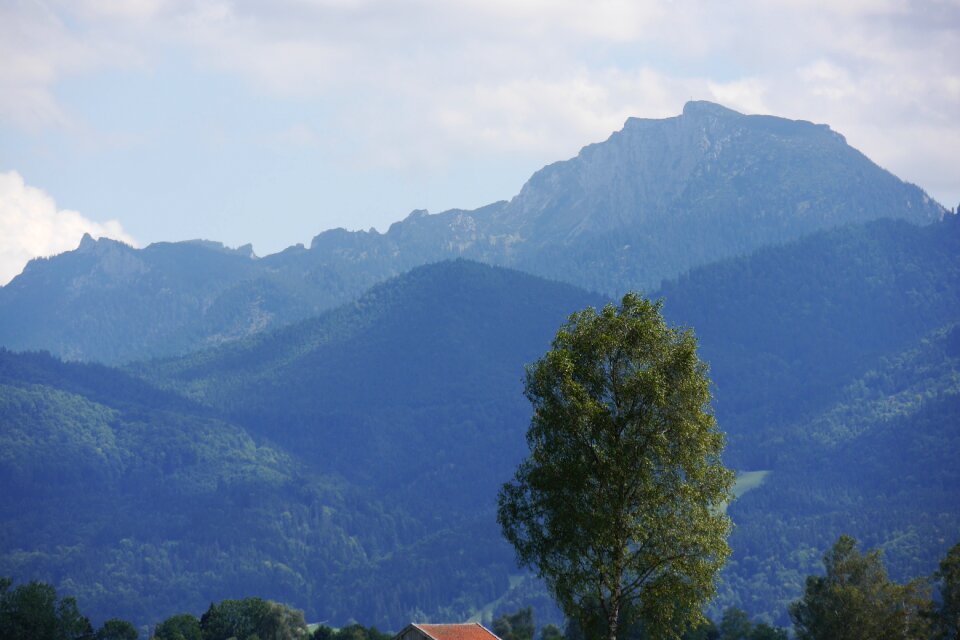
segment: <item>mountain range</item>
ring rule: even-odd
[[[385,232],[333,230],[316,235],[309,249],[299,245],[276,254],[256,259],[249,245],[232,251],[215,242],[155,243],[139,251],[112,240],[85,238],[76,251],[30,262],[21,275],[0,290],[0,343],[12,349],[45,349],[64,358],[112,363],[182,354],[289,324],[356,298],[372,285],[422,264],[460,257],[515,268],[615,297],[629,290],[654,291],[662,282],[698,266],[792,240],[822,229],[893,216],[923,225],[941,218],[946,210],[920,190],[878,167],[826,126],[768,116],[746,116],[710,102],[689,102],[678,117],[656,120],[632,118],[606,141],[585,147],[575,158],[549,165],[533,175],[514,198],[469,211],[453,210],[433,215],[417,210]]]
[[[693,328],[714,384],[714,411],[729,440],[724,460],[749,479],[728,511],[736,525],[715,611],[734,604],[769,622],[786,623],[786,608],[837,536],[846,532],[883,549],[895,578],[928,574],[945,550],[960,538],[960,403],[960,219],[870,162],[825,126],[736,113],[709,103],[690,103],[676,119],[632,120],[609,140],[538,172],[515,199],[477,210],[413,215],[384,233],[332,231],[301,247],[263,258],[208,242],[160,243],[138,250],[110,240],[85,238],[76,251],[32,263],[0,295],[0,502],[0,575],[51,581],[99,620],[116,615],[145,624],[225,598],[257,595],[302,607],[309,619],[341,625],[353,619],[395,630],[413,619],[462,620],[535,604],[540,621],[558,621],[541,584],[519,570],[494,521],[496,491],[523,456],[530,409],[522,394],[524,366],[541,355],[568,314],[637,286],[663,302],[668,321]]]

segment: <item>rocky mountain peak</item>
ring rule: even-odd
[[[806,236],[820,230],[883,218],[900,218],[919,224],[937,221],[946,210],[920,190],[877,166],[826,125],[765,115],[746,115],[708,101],[691,101],[676,116],[660,119],[631,118],[605,141],[586,146],[573,158],[553,163],[534,173],[516,197],[470,211],[455,209],[433,214],[417,209],[383,233],[337,229],[322,232],[309,243],[259,260],[237,260],[237,254],[253,258],[252,246],[228,249],[219,243],[159,243],[141,250],[85,234],[77,251],[31,263],[23,275],[0,289],[0,343],[25,348],[45,347],[40,329],[50,326],[48,335],[62,335],[74,328],[59,324],[61,317],[90,317],[91,327],[107,326],[106,311],[124,305],[125,315],[116,317],[132,338],[117,344],[142,349],[97,354],[99,329],[74,341],[65,352],[109,359],[158,354],[167,346],[163,336],[204,336],[203,340],[243,334],[234,318],[244,318],[244,327],[260,327],[261,303],[270,305],[269,317],[286,322],[351,299],[369,286],[421,264],[461,257],[518,269],[614,296],[628,289],[648,290],[695,267]],[[91,296],[77,296],[69,314],[42,310],[36,300],[60,300],[82,290]],[[109,295],[110,306],[89,302],[98,294]],[[168,309],[143,318],[141,309]],[[176,349],[198,346],[185,338]],[[178,298],[169,296],[179,288],[186,292]],[[145,330],[152,344],[140,339]]]
[[[689,101],[684,105],[682,112],[682,116],[692,118],[714,117],[735,118],[743,118],[744,114],[718,104],[712,102],[701,100]]]
[[[77,250],[83,252],[87,252],[91,251],[95,248],[96,244],[96,240],[88,233],[84,233],[82,237],[79,245]]]
[[[102,256],[119,251],[132,251],[132,247],[121,241],[111,239],[104,236],[98,239],[94,239],[89,233],[84,233],[76,250],[79,254],[87,254],[91,253]]]

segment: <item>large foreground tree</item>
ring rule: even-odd
[[[586,631],[601,628],[607,640],[615,640],[619,626],[640,622],[653,637],[677,637],[684,627],[702,619],[701,605],[715,593],[715,576],[730,552],[726,540],[731,524],[720,507],[729,499],[734,476],[720,461],[725,439],[712,414],[706,365],[698,359],[693,332],[668,326],[660,313],[661,305],[628,293],[619,307],[610,304],[599,312],[591,308],[573,315],[557,334],[549,352],[526,370],[526,394],[535,409],[527,437],[531,453],[500,492],[498,518],[506,538],[515,546],[521,564],[534,568],[545,581],[565,613]]]

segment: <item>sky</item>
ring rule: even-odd
[[[879,165],[920,186],[949,209],[960,200],[960,0],[340,0],[0,0],[0,286],[18,274],[28,259],[74,249],[85,231],[143,247],[151,242],[206,238],[234,246],[252,243],[258,255],[270,254],[334,227],[384,230],[414,209],[472,208],[514,196],[533,172],[619,130],[628,116],[659,118],[677,115],[689,99],[711,100],[745,113],[765,113],[828,124]]]

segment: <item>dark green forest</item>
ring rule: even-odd
[[[880,550],[861,551],[856,540],[843,534],[823,556],[823,572],[806,577],[802,596],[788,606],[795,636],[801,640],[952,640],[960,629],[960,542],[952,547],[931,576],[918,577],[901,584],[889,578]],[[72,596],[57,597],[55,587],[36,580],[14,587],[10,578],[0,578],[0,636],[7,640],[136,640],[142,635],[153,640],[388,640],[394,635],[354,622],[337,629],[322,623],[308,625],[301,610],[254,596],[212,603],[199,618],[191,613],[178,613],[139,631],[130,621],[111,617],[95,630]],[[790,630],[751,619],[749,612],[730,606],[716,620],[705,618],[672,631],[681,640],[787,640]],[[502,640],[579,640],[604,636],[603,629],[592,629],[568,619],[562,629],[553,623],[538,626],[533,608],[529,606],[499,615],[489,623],[491,631]],[[646,629],[641,621],[623,625],[618,636],[622,640],[651,640],[657,636]]]
[[[81,604],[95,626],[113,617],[153,626],[179,611],[203,612],[211,603],[256,596],[304,611],[307,620],[343,627],[354,620],[393,630],[412,620],[493,617],[533,604],[542,623],[563,623],[538,582],[519,572],[494,520],[495,494],[522,456],[530,409],[522,395],[523,366],[538,357],[569,312],[606,302],[601,296],[522,273],[457,260],[423,267],[375,287],[361,298],[313,319],[180,358],[140,362],[121,369],[61,361],[45,353],[0,352],[0,519],[0,572],[21,583],[40,579]],[[734,551],[709,614],[719,623],[732,606],[748,612],[751,626],[785,627],[791,623],[788,606],[803,595],[806,576],[822,573],[821,557],[844,532],[883,552],[891,577],[898,582],[930,574],[960,533],[960,433],[960,223],[950,216],[926,228],[889,220],[842,228],[693,271],[655,291],[670,321],[694,328],[714,384],[714,410],[729,440],[724,462],[738,470],[770,472],[728,508],[736,526],[730,542]]]
[[[923,229],[892,221],[839,229],[795,243],[692,272],[660,290],[668,317],[696,329],[704,358],[711,363],[717,418],[729,436],[726,459],[734,468],[771,470],[760,489],[748,493],[729,508],[736,525],[731,541],[735,554],[725,573],[720,602],[744,607],[770,622],[787,623],[785,605],[801,588],[804,575],[817,568],[821,551],[845,531],[884,551],[893,576],[901,578],[928,570],[960,531],[960,474],[954,461],[960,453],[960,226],[954,216]]]

